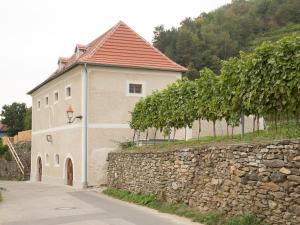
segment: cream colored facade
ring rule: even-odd
[[[88,185],[97,185],[106,183],[106,163],[107,153],[118,148],[119,143],[132,138],[133,132],[129,127],[130,113],[137,101],[142,97],[150,94],[155,90],[160,90],[164,88],[169,84],[181,78],[181,73],[155,70],[92,66],[87,65],[87,75],[88,79],[87,114],[88,123],[87,136],[87,181]],[[71,159],[73,164],[73,185],[77,187],[82,187],[84,183],[84,172],[85,168],[84,161],[84,119],[81,120],[77,119],[71,124],[67,124],[67,119],[66,110],[70,104],[74,110],[74,115],[77,116],[81,115],[85,116],[84,80],[85,72],[83,65],[79,65],[41,87],[32,93],[33,108],[32,157],[31,180],[38,180],[38,158],[40,157],[42,164],[42,181],[46,183],[67,184],[67,159]],[[142,94],[138,95],[130,94],[128,90],[130,83],[138,84],[142,84]],[[66,97],[67,87],[71,87],[71,97]],[[58,92],[58,101],[55,100],[57,94]]]

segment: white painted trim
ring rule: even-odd
[[[104,128],[109,129],[119,129],[117,128],[124,129],[130,129],[129,124],[125,124],[109,123],[92,123],[94,124],[89,124],[88,127],[94,129],[101,128],[99,129],[103,128],[102,129]]]
[[[115,123],[92,123],[88,125],[88,128],[95,129],[130,129],[130,128],[129,124]],[[62,126],[46,129],[35,131],[32,132],[32,136],[45,133],[56,132],[73,129],[81,128],[83,127],[82,123],[75,123],[77,124],[73,124]]]
[[[145,97],[146,95],[146,82],[144,81],[140,81],[134,80],[136,81],[128,80],[126,82],[126,96],[131,97]],[[142,93],[130,93],[129,90],[129,85],[132,84],[138,84],[142,85]]]
[[[55,90],[54,92],[53,90],[53,104],[55,105],[59,103],[59,97],[60,99],[59,94],[59,90]],[[55,95],[57,94],[58,96],[58,100],[55,99]]]
[[[72,85],[70,84],[68,85],[66,85],[65,88],[65,100],[69,100],[72,99]],[[70,88],[70,96],[67,96],[67,89]]]
[[[61,126],[48,129],[46,129],[35,131],[32,132],[32,135],[36,135],[46,133],[55,132],[67,130],[81,128],[82,126],[82,124],[80,123],[75,123],[77,124],[73,124]]]

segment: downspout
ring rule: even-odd
[[[88,162],[87,164],[88,158],[88,75],[87,64],[84,64],[83,79],[82,83],[83,87],[82,107],[83,109],[83,122],[82,139],[83,144],[82,149],[82,180],[83,188],[87,188],[88,184],[87,179]]]

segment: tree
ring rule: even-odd
[[[219,77],[220,81],[220,91],[222,94],[220,95],[222,107],[222,117],[225,118],[227,125],[227,136],[228,134],[228,125],[232,126],[232,135],[233,133],[233,128],[239,125],[240,121],[241,109],[238,96],[238,87],[240,83],[241,77],[241,70],[240,59],[232,57],[227,60],[222,62],[221,76]]]
[[[207,66],[217,74],[220,74],[221,64],[222,60],[226,60],[231,57],[239,57],[239,51],[248,51],[253,48],[253,44],[257,43],[257,37],[259,41],[269,34],[274,42],[282,36],[295,31],[300,33],[300,28],[299,24],[300,18],[300,0],[253,0],[249,1],[243,0],[239,0],[223,6],[209,13],[203,13],[194,19],[186,18],[182,21],[179,27],[167,29],[162,25],[155,28],[153,44],[156,47],[172,59],[183,66],[187,67],[191,64],[189,74],[193,75],[195,70],[199,71]],[[293,30],[285,29],[281,29],[293,25],[299,26],[293,26]]]
[[[31,130],[32,128],[32,107],[28,108],[27,107],[26,114],[24,122],[24,130]]]
[[[10,105],[4,105],[2,109],[1,115],[2,119],[1,122],[7,125],[8,125],[8,135],[11,136],[15,135],[16,134],[20,131],[23,131],[25,127],[25,121],[27,109],[25,103],[16,103],[16,102]]]

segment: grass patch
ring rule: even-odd
[[[136,194],[125,190],[121,190],[112,188],[109,188],[103,192],[103,193],[109,196],[125,201],[149,207],[150,208],[155,209],[161,212],[166,213],[172,214],[188,218],[195,222],[199,222],[208,225],[268,225],[253,215],[249,214],[241,215],[233,217],[229,217],[219,212],[213,212],[205,214],[200,213],[197,209],[191,208],[184,204],[175,204],[169,203],[160,199],[155,195],[150,195]]]
[[[177,150],[185,148],[190,148],[213,144],[214,145],[234,144],[251,143],[261,143],[273,141],[277,141],[289,139],[300,139],[300,129],[299,125],[293,124],[295,125],[282,125],[276,129],[275,129],[274,125],[267,130],[255,131],[256,132],[246,133],[242,140],[240,135],[219,136],[215,137],[211,136],[206,137],[202,137],[198,139],[193,139],[186,141],[177,141],[171,142],[173,141],[155,144],[140,146],[129,145],[122,149],[129,151],[160,151]]]

